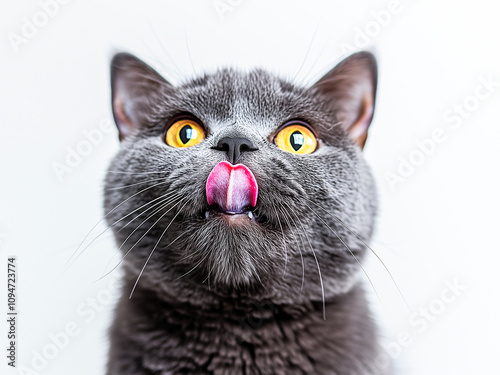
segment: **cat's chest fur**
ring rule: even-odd
[[[121,358],[111,370],[111,374],[131,373],[138,374],[211,374],[215,375],[230,374],[280,374],[284,375],[305,374],[339,374],[343,375],[366,374],[388,374],[373,366],[373,358],[379,355],[375,341],[372,319],[366,314],[352,313],[351,308],[366,309],[363,302],[357,298],[364,292],[356,287],[348,293],[327,304],[327,319],[323,319],[321,302],[304,306],[278,306],[269,301],[254,302],[233,300],[220,301],[220,305],[204,309],[194,308],[188,304],[174,305],[158,301],[148,293],[143,294],[139,291],[131,307],[129,299],[121,301],[128,304],[129,308],[121,311],[113,329],[113,344],[130,348],[118,354]]]

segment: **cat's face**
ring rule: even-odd
[[[128,54],[116,55],[112,65],[113,108],[122,144],[108,171],[105,192],[106,217],[125,256],[126,277],[134,282],[140,276],[139,287],[168,291],[174,289],[180,294],[195,290],[210,293],[240,293],[282,301],[313,300],[321,301],[323,292],[326,298],[347,290],[357,278],[365,247],[361,239],[367,241],[371,235],[376,204],[373,182],[361,152],[372,116],[376,83],[376,68],[371,54],[361,53],[346,59],[311,88],[300,88],[262,71],[246,73],[223,70],[174,87],[141,61]]]

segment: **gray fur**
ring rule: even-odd
[[[380,354],[376,330],[361,288],[360,265],[367,248],[354,232],[367,243],[373,230],[376,202],[374,183],[360,148],[349,137],[349,127],[337,124],[335,100],[316,87],[300,88],[260,70],[244,73],[222,70],[174,87],[139,60],[128,54],[118,54],[113,61],[112,76],[115,117],[121,133],[122,144],[109,169],[106,180],[105,201],[106,218],[124,255],[123,296],[118,304],[112,328],[108,375],[183,374],[333,374],[345,375],[389,373],[375,362]],[[222,137],[249,138],[259,150],[242,153],[239,161],[253,171],[259,186],[259,196],[255,212],[259,222],[231,226],[220,216],[205,218],[206,203],[205,184],[213,166],[228,158],[224,152],[212,149]],[[291,118],[308,121],[320,139],[320,147],[311,155],[294,155],[278,149],[272,142],[272,137],[280,126]],[[186,112],[195,116],[206,126],[207,138],[198,145],[183,149],[170,148],[161,140],[166,125],[174,115]],[[164,194],[176,197],[164,209],[160,204],[130,222],[135,217],[154,204],[139,208]],[[129,300],[130,294],[146,262],[146,266]],[[327,319],[323,319],[323,292]],[[318,263],[322,278],[322,289],[318,270]],[[375,60],[365,52],[364,58]]]

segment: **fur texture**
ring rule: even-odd
[[[244,73],[222,70],[174,87],[141,61],[128,54],[117,54],[112,63],[113,109],[122,142],[120,150],[112,162],[106,178],[105,201],[106,218],[124,255],[123,296],[118,305],[112,329],[108,375],[183,374],[387,374],[388,370],[375,363],[380,354],[375,326],[370,316],[361,285],[360,268],[373,227],[376,210],[375,186],[361,151],[373,112],[377,69],[372,55],[361,52],[347,59],[311,88],[299,87],[260,70]],[[233,223],[224,215],[204,216],[208,208],[205,192],[207,178],[214,166],[228,157],[225,152],[213,148],[223,137],[245,137],[258,149],[241,153],[238,161],[254,173],[259,187],[259,196],[254,212],[256,222],[245,218]],[[319,148],[310,155],[297,155],[280,150],[273,142],[273,137],[283,124],[295,118],[307,122],[319,139]],[[172,148],[163,141],[165,129],[175,116],[188,113],[205,127],[206,139],[192,148]]]

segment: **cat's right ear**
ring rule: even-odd
[[[374,55],[366,51],[362,51],[354,54],[346,58],[336,66],[315,84],[312,89],[322,95],[326,103],[336,115],[340,126],[344,128],[351,139],[362,149],[364,146],[367,138],[369,126],[373,118],[375,103],[377,83],[377,65]]]
[[[148,115],[155,107],[173,88],[163,77],[152,68],[141,60],[134,56],[128,53],[118,53],[113,58],[111,64],[111,90],[113,115],[119,131],[120,140],[124,139],[138,130],[147,120]]]

